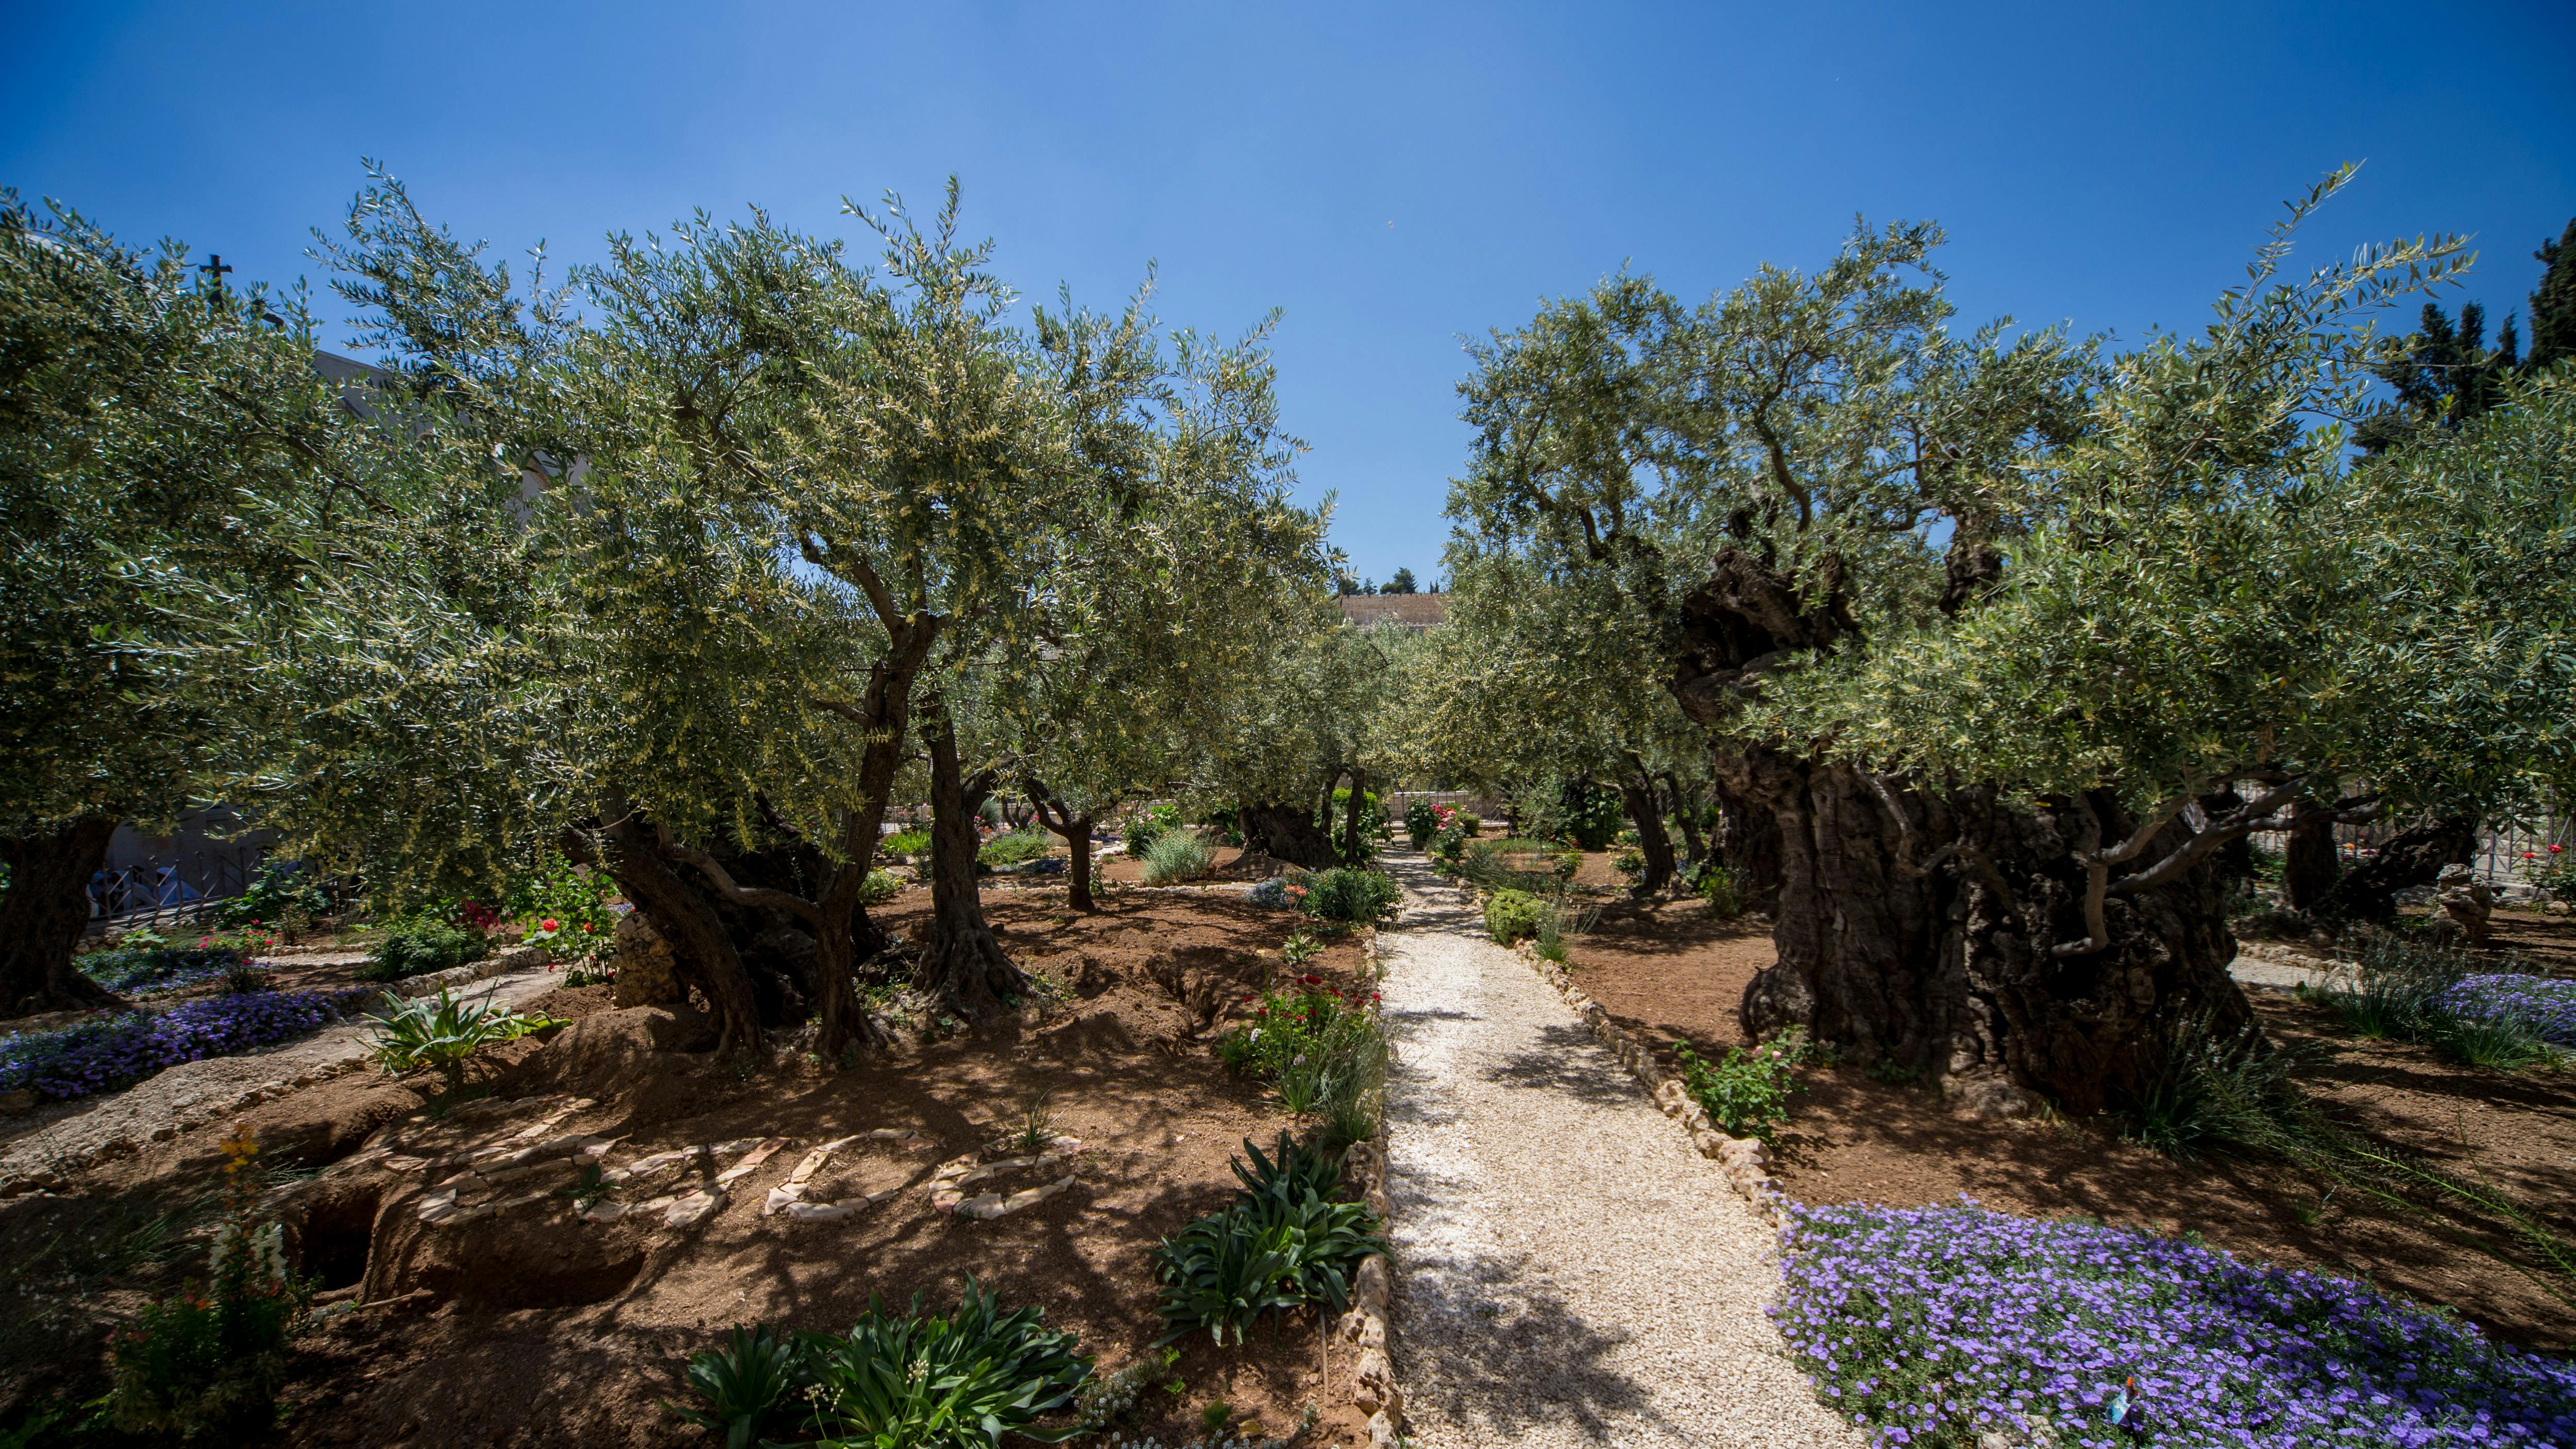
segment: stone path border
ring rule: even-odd
[[[1386,1254],[1372,1254],[1362,1260],[1353,1273],[1351,1305],[1339,1324],[1340,1335],[1360,1351],[1353,1375],[1352,1402],[1367,1417],[1372,1449],[1394,1449],[1403,1442],[1403,1398],[1392,1367],[1390,1310],[1395,1264]],[[1382,1116],[1378,1131],[1369,1141],[1353,1144],[1345,1169],[1356,1175],[1364,1204],[1380,1220],[1382,1234],[1392,1230],[1392,1210],[1385,1183],[1389,1158],[1387,1128]],[[1364,970],[1372,983],[1383,975],[1383,950],[1376,928],[1367,928],[1363,956]]]

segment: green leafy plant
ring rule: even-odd
[[[1324,942],[1307,931],[1299,930],[1291,933],[1280,949],[1282,961],[1292,970],[1300,968],[1323,950]]]
[[[1642,874],[1646,866],[1646,856],[1640,847],[1628,846],[1621,849],[1614,858],[1613,864],[1615,869],[1626,875],[1635,876]]]
[[[525,927],[524,939],[532,943],[553,945],[565,955],[588,956],[609,944],[617,920],[606,904],[612,890],[606,877],[549,852],[534,869],[513,877],[504,899],[501,914]]]
[[[1696,883],[1697,892],[1706,903],[1710,915],[1722,920],[1732,920],[1742,915],[1748,907],[1747,895],[1736,873],[1728,867],[1708,862],[1700,868]]]
[[[423,917],[414,917],[391,922],[367,962],[355,973],[361,980],[388,981],[449,969],[482,959],[490,952],[490,939],[483,930]]]
[[[447,1094],[452,1097],[463,1087],[466,1062],[483,1046],[509,1041],[561,1023],[548,1018],[522,1016],[483,1002],[458,1002],[443,988],[435,998],[404,998],[384,1015],[371,1017],[369,1052],[389,1076],[424,1067],[438,1071],[445,1080]]]
[[[888,857],[911,857],[923,855],[930,849],[931,841],[928,831],[914,826],[885,836],[881,843],[881,853]]]
[[[1159,838],[1180,826],[1179,812],[1175,806],[1161,805],[1137,812],[1125,824],[1122,837],[1127,853],[1133,858],[1141,859]]]
[[[584,1212],[621,1190],[620,1184],[608,1180],[600,1166],[594,1162],[583,1167],[575,1183],[567,1187],[556,1190],[556,1194],[571,1199],[577,1212]]]
[[[1488,934],[1496,944],[1511,945],[1535,935],[1546,908],[1543,902],[1530,893],[1515,889],[1506,889],[1496,893],[1486,903],[1483,915]]]
[[[1587,935],[1598,920],[1600,906],[1580,904],[1561,894],[1543,903],[1543,909],[1537,925],[1534,949],[1542,958],[1562,964],[1567,960],[1566,938]]]
[[[260,1215],[260,1148],[254,1134],[239,1124],[222,1140],[224,1217],[209,1259],[209,1281],[148,1305],[109,1341],[114,1376],[107,1404],[116,1428],[162,1441],[247,1437],[274,1423],[276,1393],[284,1378],[284,1349],[310,1304],[310,1286],[291,1275],[284,1260],[282,1228]]]
[[[994,836],[980,847],[977,858],[980,864],[997,870],[1022,865],[1046,855],[1053,846],[1053,836],[1041,827],[1029,826]]]
[[[918,1293],[907,1315],[893,1316],[872,1296],[869,1311],[846,1335],[799,1334],[803,1360],[811,1375],[808,1424],[821,1444],[908,1449],[993,1449],[1008,1432],[1041,1442],[1061,1442],[1085,1431],[1078,1423],[1051,1429],[1034,1427],[1041,1416],[1072,1408],[1092,1369],[1072,1336],[1043,1327],[1043,1311],[1032,1306],[1007,1313],[970,1278],[954,1314],[924,1318]]]
[[[1433,807],[1425,800],[1417,798],[1408,803],[1404,816],[1404,824],[1408,840],[1412,848],[1418,851],[1425,850],[1438,829],[1438,822]]]
[[[1142,856],[1143,878],[1146,884],[1159,885],[1194,879],[1205,874],[1213,863],[1213,851],[1202,836],[1193,830],[1175,827],[1159,833]]]
[[[1157,1347],[1204,1328],[1218,1345],[1242,1342],[1246,1330],[1266,1314],[1278,1315],[1317,1301],[1338,1311],[1347,1306],[1350,1276],[1363,1258],[1386,1249],[1364,1204],[1333,1202],[1328,1195],[1339,1176],[1340,1157],[1298,1148],[1283,1135],[1273,1156],[1266,1156],[1247,1138],[1244,1144],[1255,1165],[1233,1164],[1242,1188],[1227,1209],[1195,1220],[1159,1247],[1154,1260],[1164,1297],[1157,1310],[1167,1327]]]
[[[1373,921],[1393,910],[1400,899],[1400,891],[1391,877],[1381,871],[1353,868],[1337,868],[1314,872],[1306,878],[1305,912],[1313,919],[1359,925]]]
[[[722,1432],[727,1449],[745,1449],[793,1426],[799,1415],[796,1397],[813,1381],[799,1343],[763,1325],[734,1326],[724,1347],[692,1355],[685,1373],[686,1384],[705,1402],[705,1409],[665,1405],[691,1425]]]
[[[1229,1030],[1216,1044],[1220,1059],[1233,1071],[1261,1079],[1278,1092],[1283,1107],[1300,1116],[1321,1115],[1327,1136],[1340,1143],[1373,1136],[1381,1119],[1388,1054],[1383,1021],[1368,1003],[1356,1003],[1310,976],[1296,990],[1270,992],[1259,1001],[1252,1019]]]
[[[1789,1119],[1787,1101],[1799,1088],[1795,1073],[1810,1057],[1810,1045],[1802,1027],[1789,1027],[1769,1041],[1752,1047],[1731,1046],[1722,1060],[1711,1066],[1685,1044],[1677,1046],[1675,1057],[1688,1090],[1720,1128],[1730,1136],[1758,1138],[1767,1142]]]
[[[878,905],[894,899],[903,890],[905,882],[887,870],[870,870],[862,885],[860,893],[860,904],[865,905]]]
[[[224,900],[216,909],[216,923],[232,929],[263,923],[284,923],[292,911],[308,918],[329,913],[331,903],[315,877],[292,862],[266,861],[241,894]]]
[[[1041,1086],[1033,1089],[1021,1098],[1015,1125],[1005,1140],[1008,1149],[1020,1155],[1033,1156],[1045,1152],[1052,1144],[1056,1135],[1052,1105],[1054,1097],[1053,1089]]]

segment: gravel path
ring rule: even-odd
[[[16,1119],[0,1119],[0,1195],[31,1182],[52,1185],[90,1162],[186,1130],[247,1105],[245,1094],[258,1093],[260,1101],[362,1067],[368,1022],[342,1021],[313,1033],[246,1054],[202,1059],[172,1066],[122,1091],[47,1105]],[[559,987],[562,975],[541,969],[497,975],[453,992],[458,1000],[488,1000],[514,1010]]]
[[[1762,1310],[1777,1289],[1775,1238],[1531,968],[1484,937],[1471,897],[1439,881],[1418,857],[1389,861],[1407,892],[1399,929],[1386,933],[1385,1007],[1400,1059],[1389,1089],[1391,1231],[1399,1269],[1393,1348],[1413,1438],[1427,1449],[1479,1446],[1860,1445],[1866,1441],[1821,1407]]]

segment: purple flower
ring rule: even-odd
[[[2333,1277],[2240,1261],[2218,1250],[2082,1221],[2043,1222],[1991,1213],[1966,1202],[1951,1208],[1899,1209],[1854,1205],[1795,1208],[1784,1232],[1783,1298],[1772,1316],[1825,1394],[1888,1445],[1924,1441],[1967,1443],[2000,1426],[2009,1438],[2032,1437],[2044,1418],[2061,1444],[2203,1443],[2260,1446],[2530,1444],[2576,1443],[2576,1367],[2489,1341],[2474,1327]],[[2125,1383],[2127,1411],[2113,1421]]]
[[[0,1039],[0,1091],[30,1088],[49,1098],[73,1098],[121,1088],[172,1065],[210,1057],[232,1055],[300,1035],[361,1012],[381,998],[378,988],[364,987],[331,992],[248,992],[191,1000],[163,1012],[133,1012]]]

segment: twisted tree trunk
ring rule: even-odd
[[[2441,817],[2402,832],[2381,845],[2372,858],[2343,873],[2323,903],[2326,914],[2349,920],[2384,922],[2396,916],[2395,894],[2405,888],[2434,884],[2443,866],[2469,863],[2476,849],[2478,819],[2473,814]]]
[[[1667,889],[1674,878],[1675,864],[1670,837],[1664,827],[1659,799],[1651,781],[1640,776],[1633,780],[1623,780],[1620,785],[1623,802],[1639,837],[1646,868],[1632,888],[1632,895],[1638,899],[1647,899]]]
[[[1092,835],[1099,807],[1097,802],[1079,816],[1058,801],[1044,784],[1032,776],[1023,780],[1038,822],[1066,841],[1071,855],[1068,870],[1068,905],[1077,912],[1092,913],[1098,909],[1092,893]]]
[[[2333,810],[2319,806],[2300,810],[2288,835],[2283,867],[2281,902],[2287,909],[2316,913],[2325,907],[2340,875],[2334,834],[2335,816]]]
[[[0,861],[8,867],[7,887],[0,894],[0,1016],[124,1005],[121,999],[73,967],[73,955],[90,918],[89,885],[101,869],[117,822],[109,817],[84,815],[54,829],[0,838]]]
[[[975,814],[993,786],[993,774],[982,771],[970,779],[962,774],[954,726],[943,717],[926,735],[931,762],[933,911],[916,968],[918,983],[936,995],[948,1011],[966,1020],[981,1020],[1000,1013],[1028,990],[1027,978],[1006,955],[981,909],[976,869],[979,846]]]
[[[1813,589],[1733,547],[1715,559],[1712,582],[1685,604],[1683,661],[1674,689],[1686,712],[1718,733],[1714,762],[1731,829],[1741,815],[1762,823],[1779,850],[1774,938],[1779,960],[1749,984],[1740,1014],[1756,1035],[1795,1024],[1868,1060],[1884,1059],[1932,1072],[1948,1094],[1977,1111],[2022,1111],[2033,1088],[2080,1114],[2138,1093],[2155,1075],[2158,1034],[2182,1018],[2206,1012],[2222,1030],[2247,1022],[2251,1011],[2224,968],[2234,953],[2212,850],[2273,809],[2273,798],[2244,807],[2199,838],[2177,813],[2158,821],[2131,820],[2107,794],[2014,809],[1995,788],[1974,784],[1930,788],[1873,777],[1851,766],[1728,741],[1722,733],[1737,704],[1778,663],[1834,647],[1850,630],[1832,561],[1815,571]]]
[[[1340,863],[1329,834],[1316,824],[1313,807],[1297,803],[1282,804],[1243,802],[1238,807],[1238,821],[1246,851],[1260,850],[1277,859],[1311,869],[1325,869]]]
[[[1350,771],[1350,783],[1345,816],[1342,862],[1346,865],[1356,867],[1366,864],[1367,844],[1361,833],[1366,797],[1366,772],[1355,766]]]
[[[675,975],[683,986],[695,988],[707,1001],[718,1032],[716,1051],[728,1060],[747,1056],[757,1048],[761,1023],[756,993],[727,923],[711,897],[665,856],[652,824],[636,810],[619,810],[601,830],[606,857],[592,862],[609,872],[622,893],[671,949]],[[566,853],[590,859],[588,843],[576,832],[566,831]]]

